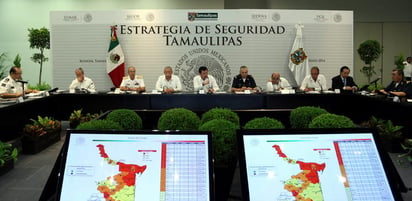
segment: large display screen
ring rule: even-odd
[[[143,200],[147,201],[178,200],[212,200],[212,186],[210,144],[210,133],[134,133],[93,132],[71,131],[68,135],[66,143],[66,151],[63,158],[63,167],[60,173],[58,200],[64,201],[83,200],[115,200],[128,201]]]
[[[245,187],[247,200],[255,201],[278,200],[347,201],[365,200],[384,201],[395,200],[375,139],[372,132],[365,132],[319,133],[310,130],[303,132],[283,131],[261,133],[250,131],[243,131],[240,141],[243,159],[241,168],[243,172],[243,183]]]

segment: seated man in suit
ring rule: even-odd
[[[350,70],[347,66],[344,66],[340,68],[340,75],[336,76],[332,78],[332,88],[333,90],[338,89],[342,91],[343,92],[350,92],[355,91],[359,88],[358,87],[351,76],[349,76]]]
[[[256,83],[254,79],[251,75],[248,74],[248,67],[244,66],[241,66],[239,72],[239,74],[233,78],[231,91],[234,92],[242,92],[246,90],[255,90],[256,88]]]
[[[379,90],[380,93],[391,96],[407,97],[408,98],[412,97],[411,85],[407,83],[404,79],[404,74],[403,70],[399,69],[396,69],[392,70],[392,82],[384,89]]]

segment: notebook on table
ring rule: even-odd
[[[59,179],[56,200],[64,201],[83,200],[90,200],[94,201],[107,200],[136,201],[141,200],[149,201],[174,200],[202,200],[206,201],[213,200],[213,180],[211,146],[211,132],[154,132],[132,131],[91,131],[69,130],[65,142]]]
[[[393,165],[381,146],[374,131],[362,129],[318,129],[298,130],[281,129],[260,131],[254,130],[238,130],[239,151],[243,201],[291,201],[295,200],[330,201],[353,201],[357,200],[374,201],[389,201],[402,200],[398,186],[400,181]]]

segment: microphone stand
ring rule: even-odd
[[[24,88],[25,83],[29,83],[27,81],[19,80],[16,81],[19,82],[22,84],[22,92],[23,96],[22,94],[23,99],[24,99],[28,98],[26,96],[25,90],[25,86]]]

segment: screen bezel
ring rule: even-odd
[[[389,185],[391,189],[394,200],[398,200],[402,201],[401,190],[403,183],[399,175],[388,154],[384,149],[382,145],[381,141],[375,129],[361,128],[348,128],[332,129],[326,128],[328,129],[262,129],[258,130],[252,129],[248,129],[238,130],[237,133],[238,150],[239,162],[240,173],[242,193],[242,201],[249,201],[250,197],[249,190],[247,174],[247,166],[245,158],[244,145],[244,136],[251,135],[273,135],[280,134],[284,135],[319,134],[346,134],[350,133],[354,134],[359,133],[371,133],[378,151],[379,156],[381,159],[382,165],[386,175]]]
[[[214,178],[214,174],[212,137],[212,133],[209,131],[158,131],[136,130],[91,130],[67,130],[66,134],[66,138],[64,143],[62,149],[60,157],[61,157],[60,166],[58,173],[57,187],[55,197],[55,201],[60,201],[61,198],[60,195],[62,191],[62,187],[64,178],[64,174],[65,170],[67,153],[71,135],[74,134],[90,134],[103,135],[108,134],[108,135],[112,134],[119,135],[158,135],[207,135],[208,145],[207,147],[209,167],[209,193],[210,201],[214,201],[215,199]]]

